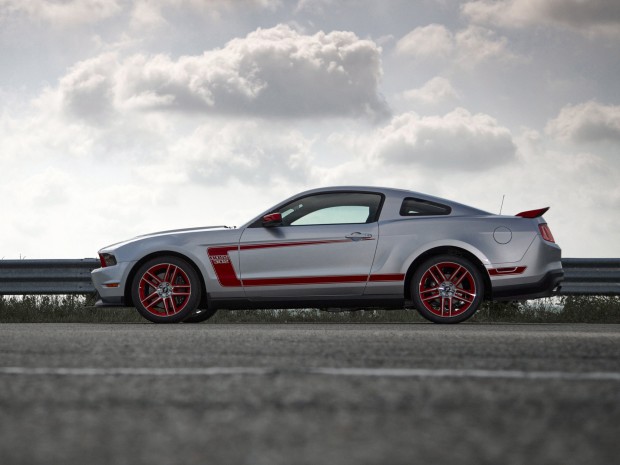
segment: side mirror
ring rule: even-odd
[[[263,227],[268,227],[281,226],[282,224],[282,215],[278,212],[274,212],[276,213],[272,213],[265,215],[262,219],[262,223]]]

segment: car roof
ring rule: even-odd
[[[291,199],[309,194],[325,192],[346,191],[371,192],[377,192],[382,193],[388,197],[394,197],[399,198],[412,197],[431,201],[444,204],[449,206],[459,214],[478,214],[489,215],[490,213],[477,208],[444,198],[406,189],[375,186],[358,186],[352,185],[350,186],[333,186],[317,188],[296,194]]]

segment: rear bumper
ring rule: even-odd
[[[492,300],[526,300],[546,297],[550,297],[557,294],[561,287],[561,283],[564,277],[564,270],[552,270],[545,274],[538,282],[498,287],[492,290]]]

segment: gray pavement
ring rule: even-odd
[[[340,325],[190,325],[0,324],[0,464],[312,464],[434,464],[449,463],[494,464],[618,464],[620,446],[620,325],[474,325],[441,326],[428,324]]]

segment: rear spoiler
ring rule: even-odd
[[[514,216],[525,218],[536,218],[540,217],[549,210],[550,207],[545,207],[545,208],[527,211],[521,212]]]

